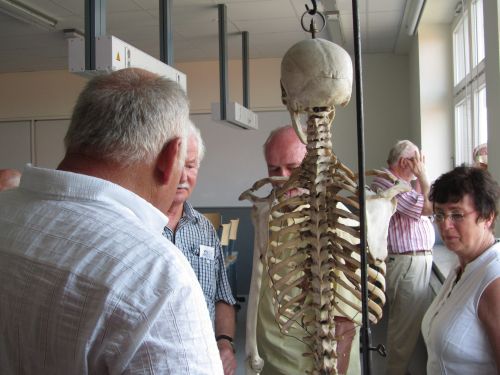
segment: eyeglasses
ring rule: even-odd
[[[444,223],[447,218],[449,218],[452,223],[459,223],[463,221],[465,217],[475,212],[476,211],[472,211],[467,213],[459,212],[452,212],[447,214],[443,212],[438,212],[434,214],[433,215],[434,221],[437,223]]]

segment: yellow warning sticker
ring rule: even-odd
[[[117,52],[116,57],[116,61],[121,61],[120,55],[119,52]]]

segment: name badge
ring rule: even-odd
[[[214,247],[207,246],[203,245],[200,245],[200,258],[204,258],[213,260],[215,255],[215,251]]]

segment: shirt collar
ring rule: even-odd
[[[131,191],[109,181],[95,177],[71,172],[34,167],[28,164],[25,168],[21,177],[20,188],[27,190],[56,196],[63,199],[79,201],[83,200],[98,201],[111,205],[124,216],[141,221],[147,227],[157,233],[162,233],[163,229],[168,224],[168,217],[150,203]]]
[[[198,217],[192,205],[187,201],[185,201],[183,207],[183,217],[185,220],[192,221],[198,221]]]

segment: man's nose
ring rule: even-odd
[[[182,170],[180,180],[181,182],[186,181],[187,177],[187,173],[186,168],[182,168]]]

